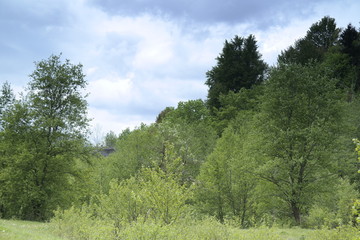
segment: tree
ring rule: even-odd
[[[356,29],[355,27],[350,24],[348,24],[347,28],[342,31],[344,32],[341,33],[339,41],[342,47],[342,52],[346,53],[347,54],[352,57],[353,63],[353,64],[357,64],[360,60],[359,61],[358,56],[360,53],[360,43],[359,45],[360,38],[360,34]]]
[[[340,165],[340,160],[336,157],[341,146],[338,142],[342,124],[342,104],[339,93],[336,89],[336,80],[330,79],[325,70],[313,63],[305,66],[296,64],[282,65],[272,71],[265,92],[261,111],[259,118],[262,127],[263,139],[259,149],[262,153],[262,163],[258,170],[258,175],[274,185],[278,191],[278,197],[288,204],[291,215],[297,224],[301,224],[301,217],[311,204],[313,197],[322,191],[324,184],[330,184]]]
[[[283,64],[287,64],[296,63],[305,64],[311,59],[320,61],[322,57],[316,46],[306,39],[304,38],[297,40],[294,44],[294,46],[290,46],[289,48],[284,51],[281,51],[281,53],[278,57],[278,63]]]
[[[202,211],[210,215],[215,215],[221,223],[226,219],[233,219],[240,223],[241,227],[249,227],[251,224],[251,217],[254,217],[254,210],[253,206],[254,200],[254,190],[257,184],[257,180],[252,173],[257,166],[252,149],[252,140],[254,132],[252,117],[255,115],[251,113],[243,114],[237,117],[235,121],[227,128],[217,142],[214,150],[208,157],[205,163],[201,166],[200,173],[197,179],[198,184],[196,190],[197,207]]]
[[[216,136],[215,132],[209,124],[209,111],[202,100],[191,100],[186,102],[179,102],[177,109],[172,109],[164,115],[158,123],[148,125],[142,125],[130,132],[124,132],[117,142],[116,151],[105,160],[108,171],[106,175],[109,183],[112,178],[119,180],[127,179],[136,174],[143,167],[159,167],[163,172],[176,171],[179,176],[181,184],[189,185],[193,183],[199,172],[199,168],[213,148],[215,142]],[[168,166],[173,164],[181,160],[182,169],[169,170]]]
[[[167,107],[159,113],[157,117],[155,122],[157,123],[161,123],[163,120],[167,115],[169,113],[175,109],[172,107]]]
[[[2,114],[5,111],[7,107],[13,103],[14,103],[15,99],[15,96],[12,89],[11,88],[10,84],[7,82],[5,82],[2,86],[0,98],[0,118]]]
[[[294,46],[290,46],[287,50],[281,52],[281,53],[278,57],[278,63],[287,63],[285,64],[295,63],[306,64],[311,60],[322,61],[325,53],[333,46],[337,43],[338,37],[339,37],[340,29],[336,27],[335,19],[328,16],[326,16],[316,23],[312,24],[305,37],[300,39],[295,42]]]
[[[213,111],[212,122],[211,124],[214,126],[217,131],[220,137],[222,133],[231,123],[231,122],[235,120],[237,116],[245,112],[252,111],[257,112],[260,104],[260,98],[263,92],[263,85],[257,85],[251,89],[247,89],[243,88],[238,92],[229,91],[227,94],[221,94],[219,98],[220,103],[222,107]]]
[[[251,35],[246,38],[236,36],[230,42],[226,41],[225,42],[222,52],[216,59],[218,64],[206,73],[207,77],[206,85],[209,87],[208,94],[208,104],[211,111],[215,108],[220,108],[221,106],[219,99],[221,94],[226,94],[230,91],[237,92],[243,88],[250,89],[253,85],[261,83],[264,79],[265,71],[267,67],[263,61],[259,52],[258,51],[255,36]]]
[[[177,156],[182,159],[183,168],[183,175],[182,173],[183,182],[189,183],[193,183],[199,173],[200,168],[209,154],[211,153],[214,147],[217,136],[215,131],[211,125],[210,114],[205,102],[201,100],[190,100],[186,102],[179,102],[177,108],[168,113],[162,123],[158,127],[165,141],[169,142],[174,145],[174,150]]]
[[[2,152],[3,152],[1,182],[3,183],[0,188],[1,196],[5,211],[4,216],[9,217],[18,217],[24,219],[43,220],[52,215],[52,211],[58,206],[65,206],[74,200],[73,184],[80,175],[76,167],[78,159],[85,159],[88,154],[86,143],[88,120],[86,116],[87,112],[87,104],[82,92],[86,85],[81,64],[74,65],[68,60],[62,63],[59,56],[52,55],[48,59],[35,63],[36,69],[30,76],[31,80],[29,84],[27,96],[12,107],[3,118],[4,124]]]
[[[7,82],[5,82],[2,86],[0,94],[0,131],[2,128],[3,123],[2,120],[2,116],[5,111],[15,102],[15,96],[12,89],[11,88],[10,84]]]
[[[306,36],[305,39],[309,41],[313,44],[322,52],[324,52],[328,50],[328,49],[336,44],[339,37],[340,30],[336,25],[335,19],[328,16],[325,16],[318,22],[312,25],[308,31]]]
[[[353,93],[355,89],[356,70],[351,63],[350,57],[346,54],[341,52],[338,47],[332,49],[328,51],[324,58],[323,62],[321,63],[322,67],[329,69],[329,74],[331,74],[331,77],[338,79],[337,86],[338,88],[348,90],[348,97],[350,101],[353,97]]]
[[[113,179],[121,181],[135,175],[142,167],[151,167],[160,163],[163,155],[162,139],[157,128],[153,125],[149,126],[143,124],[131,131],[125,130],[115,145],[116,151],[107,157],[104,161],[107,173],[105,174],[108,184]]]
[[[345,30],[341,33],[339,43],[340,41],[341,49],[342,47],[341,52],[345,54],[350,58],[350,62],[351,64],[355,69],[355,75],[353,78],[354,85],[353,88],[357,93],[360,89],[360,34],[350,23]]]
[[[118,139],[118,136],[112,131],[108,132],[105,136],[105,141],[104,139],[105,147],[107,147],[114,148]]]

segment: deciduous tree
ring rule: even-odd
[[[327,77],[326,71],[322,70],[317,64],[305,65],[292,64],[288,65],[281,65],[271,72],[271,76],[266,88],[260,118],[262,123],[263,143],[258,149],[263,152],[263,163],[259,169],[260,176],[276,186],[280,198],[287,203],[294,219],[299,225],[302,216],[311,202],[314,195],[321,192],[322,184],[329,184],[332,174],[336,173],[340,160],[336,156],[340,146],[337,142],[341,131],[342,123],[342,104],[336,86],[336,81]]]
[[[69,60],[61,61],[60,56],[52,55],[47,59],[36,63],[36,68],[30,76],[31,80],[28,87],[28,95],[8,110],[3,117],[3,142],[2,147],[3,157],[1,162],[2,172],[0,179],[2,183],[0,187],[1,199],[4,206],[4,216],[36,220],[43,220],[48,218],[57,206],[65,206],[73,201],[72,183],[79,177],[75,162],[80,159],[86,159],[88,152],[86,148],[86,141],[88,121],[87,116],[87,104],[83,93],[86,83],[81,64],[75,65],[71,64]]]

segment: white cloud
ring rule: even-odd
[[[123,130],[127,128],[133,129],[138,126],[142,123],[149,124],[155,121],[155,119],[149,118],[144,118],[144,116],[140,114],[128,114],[126,113],[122,114],[105,108],[101,108],[89,107],[88,112],[89,118],[92,119],[90,127],[93,133],[95,129],[100,129],[102,133],[94,133],[97,135],[103,135],[113,130],[115,133],[119,133]]]
[[[266,31],[258,31],[254,33],[258,42],[259,48],[259,52],[262,54],[264,61],[271,65],[275,64],[277,60],[277,56],[281,53],[281,51],[294,44],[295,41],[305,36],[306,32],[314,21],[308,20],[294,20],[286,26],[275,26],[270,28]]]
[[[121,78],[116,72],[111,74],[107,75],[100,79],[94,80],[89,83],[88,90],[90,92],[89,101],[90,104],[96,106],[102,106],[106,107],[122,105],[126,105],[130,103],[137,98],[136,91],[133,85],[132,76],[129,76],[125,78]]]
[[[317,7],[306,13],[289,17],[292,14],[275,13],[265,27],[258,26],[255,20],[229,23],[212,20],[211,24],[203,21],[189,21],[164,15],[153,15],[144,12],[131,16],[105,12],[103,9],[87,0],[59,0],[47,8],[48,3],[43,0],[36,4],[38,12],[32,19],[34,13],[27,9],[27,5],[19,10],[25,17],[14,18],[15,22],[37,31],[25,34],[13,27],[4,32],[4,43],[9,44],[0,48],[4,54],[0,71],[1,76],[4,80],[17,81],[16,87],[28,79],[26,74],[30,74],[34,66],[32,62],[46,58],[52,53],[57,54],[63,51],[63,56],[75,63],[82,62],[89,83],[87,91],[91,93],[88,99],[90,117],[94,118],[93,125],[100,124],[106,132],[112,130],[118,132],[127,127],[134,127],[143,122],[149,123],[155,120],[157,114],[166,106],[176,106],[177,102],[200,98],[206,98],[207,88],[204,84],[206,71],[210,70],[216,63],[215,59],[221,52],[225,39],[229,40],[236,35],[244,37],[254,33],[259,46],[259,50],[266,62],[272,64],[276,62],[277,55],[299,38],[304,36],[311,24],[319,20],[325,15],[335,17],[339,25],[345,27],[348,22],[358,21],[359,4],[355,1],[347,0],[336,3],[313,4]],[[18,9],[16,2],[8,0],[13,9],[10,13],[16,13]],[[60,12],[56,18],[47,20],[55,10]],[[17,67],[10,68],[10,66],[21,66],[22,72],[16,71]],[[300,1],[297,7],[301,7],[304,1]],[[219,14],[226,16],[226,11]],[[10,50],[8,46],[14,46]]]
[[[286,25],[276,25],[261,31],[256,25],[239,23],[232,25],[221,23],[210,25],[192,23],[189,27],[180,22],[175,22],[163,17],[144,14],[134,17],[114,15],[108,15],[102,11],[84,6],[82,16],[79,23],[85,30],[85,35],[91,37],[91,42],[85,44],[85,48],[75,50],[80,53],[90,66],[88,71],[90,96],[89,102],[93,109],[94,122],[104,125],[106,129],[118,132],[128,126],[133,127],[143,122],[154,121],[157,114],[166,106],[176,106],[177,102],[197,98],[206,98],[207,88],[204,84],[206,71],[216,64],[215,59],[221,52],[225,39],[230,39],[237,35],[246,37],[250,34],[254,34],[259,46],[259,50],[266,62],[272,64],[276,62],[277,55],[297,39],[304,36],[310,25],[323,16],[316,16],[306,19],[293,19],[288,21]]]

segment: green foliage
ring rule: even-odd
[[[309,210],[309,215],[305,221],[311,228],[319,229],[324,228],[328,228],[330,229],[335,227],[339,225],[338,219],[337,219],[335,214],[327,209],[328,208],[323,208],[316,205]]]
[[[314,205],[310,209],[308,215],[304,220],[304,226],[310,228],[324,228],[331,229],[335,228],[339,226],[343,226],[351,224],[352,218],[351,219],[353,202],[359,195],[359,194],[349,182],[345,180],[339,179],[337,184],[335,182],[334,186],[330,187],[329,192],[320,194],[314,200]]]
[[[360,222],[360,200],[358,199],[354,199],[354,200],[351,213],[352,213],[352,217],[353,225],[358,225]],[[357,152],[358,156],[358,161],[360,161],[360,141],[357,139],[353,139],[353,140],[356,145],[355,151]],[[360,173],[360,170],[358,170],[358,173]]]
[[[358,92],[360,88],[360,39],[360,35],[359,31],[354,28],[351,24],[349,24],[346,29],[344,29],[340,36],[339,40],[341,48],[341,52],[348,56],[349,58],[351,67],[353,67],[355,71],[355,75],[353,78],[353,84],[354,82],[353,89],[357,92]]]
[[[318,48],[321,52],[324,52],[337,43],[339,36],[340,30],[336,25],[335,19],[328,16],[325,16],[319,21],[311,26],[309,30],[308,29],[307,34],[305,38]]]
[[[111,131],[105,135],[105,139],[104,143],[106,147],[110,147],[113,148],[117,145],[116,144],[118,137],[113,131]]]
[[[197,197],[198,208],[207,214],[214,215],[222,222],[226,219],[233,219],[243,227],[248,227],[252,224],[251,219],[254,214],[254,210],[253,205],[255,200],[254,189],[257,183],[257,180],[252,173],[257,166],[254,156],[253,142],[254,130],[251,119],[251,115],[244,114],[236,119],[237,121],[231,126],[225,130],[222,136],[217,142],[215,149],[209,156],[206,162],[202,165],[200,174],[198,178]]]
[[[335,19],[325,16],[318,22],[313,24],[307,32],[306,36],[296,41],[294,45],[283,51],[281,53],[278,57],[278,64],[289,64],[293,63],[304,64],[308,63],[311,60],[322,61],[325,54],[330,48],[336,44],[339,37],[340,29],[336,27]]]
[[[349,102],[353,97],[353,92],[355,88],[356,82],[356,69],[351,64],[351,60],[349,56],[343,53],[337,48],[333,48],[328,51],[326,55],[322,64],[324,68],[327,68],[331,77],[336,78],[338,81],[337,86],[338,88],[347,90],[349,95],[348,98]]]
[[[199,99],[200,100],[190,100],[186,102],[179,102],[177,108],[172,110],[168,112],[166,116],[166,120],[174,123],[180,121],[188,124],[206,120],[209,116],[209,112],[205,105],[203,101]]]
[[[278,196],[287,203],[294,218],[299,225],[301,216],[312,201],[314,193],[321,191],[323,184],[331,184],[330,173],[335,171],[339,161],[336,157],[338,150],[337,140],[342,128],[342,112],[341,95],[337,92],[334,80],[327,77],[326,73],[317,64],[303,66],[295,64],[281,65],[272,71],[266,87],[262,108],[259,117],[264,144],[260,146],[263,153],[263,163],[258,170],[259,175],[264,179],[274,184],[279,189]]]
[[[52,215],[52,211],[58,206],[67,207],[75,197],[76,193],[72,191],[72,179],[77,176],[78,172],[75,168],[77,159],[86,159],[88,152],[85,146],[88,120],[86,116],[87,112],[87,103],[81,93],[86,84],[81,65],[73,65],[67,60],[61,64],[60,57],[52,55],[49,59],[37,62],[35,71],[30,75],[31,79],[27,96],[11,105],[2,117],[3,130],[1,134],[3,142],[0,146],[1,158],[0,193],[3,217],[15,217],[23,219],[42,220],[47,219]]]
[[[99,205],[106,218],[110,218],[114,222],[116,226],[120,226],[122,222],[126,222],[130,223],[136,221],[140,218],[144,221],[148,219],[158,222],[169,224],[175,221],[185,213],[186,209],[185,201],[191,197],[184,187],[179,185],[173,177],[172,175],[168,175],[160,169],[156,171],[148,169],[143,169],[137,177],[134,177],[119,183],[113,182],[112,181],[108,195],[102,195],[99,200]]]
[[[322,54],[318,51],[317,47],[305,38],[303,38],[296,41],[293,46],[288,47],[286,50],[280,52],[282,53],[278,56],[278,63],[281,64],[289,64],[294,63],[305,64],[309,62],[309,60],[321,60],[322,56]]]
[[[6,110],[9,105],[13,104],[15,100],[15,96],[12,89],[11,88],[10,84],[7,82],[5,82],[2,86],[0,94],[0,121],[1,119],[2,113]],[[0,126],[1,127],[2,123]]]
[[[177,108],[167,114],[167,116],[162,123],[158,126],[163,138],[174,146],[174,154],[182,159],[183,167],[183,171],[182,176],[183,182],[189,184],[194,182],[196,177],[199,173],[200,167],[205,161],[206,157],[210,154],[214,147],[217,136],[215,131],[210,123],[211,122],[209,110],[207,108],[205,104],[202,100],[192,100],[185,102],[180,102]]]
[[[169,113],[173,111],[175,109],[172,107],[167,107],[162,111],[161,111],[157,117],[155,122],[158,123],[162,123],[162,122],[166,117],[168,114]]]
[[[353,223],[354,225],[358,225],[360,222],[360,201],[359,199],[355,199],[352,207],[352,213]]]
[[[106,135],[104,144],[117,150],[106,158],[97,152],[86,142],[88,122],[84,89],[86,85],[81,66],[59,61],[61,56],[53,56],[37,63],[29,84],[27,95],[16,101],[9,85],[4,83],[0,98],[0,217],[44,220],[49,219],[57,208],[52,223],[59,235],[72,239],[353,239],[359,235],[358,229],[349,227],[351,221],[356,226],[359,215],[358,191],[360,180],[350,138],[360,137],[359,103],[356,91],[359,77],[358,45],[360,33],[350,25],[342,33],[338,42],[339,31],[333,18],[325,17],[310,27],[306,35],[279,56],[279,64],[265,75],[266,66],[257,50],[255,38],[251,35],[247,38],[236,37],[225,44],[222,52],[217,59],[217,65],[207,72],[208,101],[192,100],[178,103],[177,107],[168,107],[159,114],[154,124],[143,124],[133,130],[126,129],[118,136],[111,131]],[[298,225],[318,230],[280,229],[274,227]]]
[[[180,102],[178,107],[167,114],[160,123],[150,125],[150,126],[143,125],[131,131],[127,131],[120,136],[115,147],[116,151],[106,158],[102,160],[102,163],[97,174],[97,178],[102,180],[102,188],[105,193],[108,189],[107,185],[111,179],[123,180],[135,176],[142,167],[158,167],[167,173],[173,172],[177,174],[180,182],[189,185],[194,181],[199,172],[200,166],[211,151],[214,145],[216,137],[216,133],[209,124],[209,112],[202,100],[194,100],[186,102]]]
[[[150,221],[143,222],[139,221],[124,225],[116,237],[113,230],[103,222],[97,222],[93,220],[86,219],[83,213],[82,217],[65,216],[53,222],[53,225],[58,228],[59,235],[68,237],[66,239],[75,239],[79,240],[86,239],[101,239],[105,240],[116,239],[190,239],[198,240],[209,239],[239,239],[243,240],[262,239],[279,240],[296,239],[300,240],[304,239],[315,240],[323,239],[346,240],[358,239],[360,236],[358,229],[351,227],[340,227],[336,229],[328,230],[307,230],[296,228],[292,229],[270,228],[263,228],[241,229],[220,223],[211,218],[206,218],[201,220],[185,219],[170,225],[164,225]],[[87,232],[90,234],[82,235],[84,231],[80,229],[86,229],[86,224],[93,226]],[[71,221],[66,222],[67,218],[75,218]]]
[[[54,229],[54,233],[63,238],[69,239],[84,240],[107,239],[114,239],[114,235],[112,226],[111,222],[107,222],[95,217],[94,213],[94,209],[86,205],[84,205],[78,208],[72,207],[66,210],[61,210],[59,209],[54,212],[55,217],[51,219],[51,223]]]
[[[345,226],[334,229],[328,230],[324,230],[312,231],[307,235],[305,239],[314,240],[320,239],[333,240],[350,240],[359,239],[360,237],[360,233],[358,228],[356,228],[348,226]]]
[[[56,213],[56,219],[52,220],[52,224],[56,229],[56,233],[60,236],[70,239],[84,240],[93,239],[148,239],[192,239],[196,240],[211,239],[240,239],[235,237],[231,238],[229,234],[229,229],[225,226],[212,219],[197,220],[191,219],[187,219],[181,220],[169,225],[164,225],[161,223],[150,220],[144,221],[141,219],[130,224],[126,223],[123,224],[120,231],[116,230],[106,222],[93,218],[89,212],[84,212],[84,210],[76,210],[72,208],[66,211]],[[252,238],[244,238],[248,240]]]
[[[217,61],[217,65],[207,72],[207,79],[206,84],[209,88],[208,93],[208,104],[211,111],[215,108],[220,108],[221,106],[219,98],[221,94],[226,94],[230,91],[237,92],[243,88],[250,89],[256,84],[261,83],[264,79],[265,71],[267,67],[265,63],[261,60],[261,56],[257,49],[256,41],[254,36],[251,35],[246,38],[235,36],[230,42],[226,41],[225,42],[222,52],[216,59]]]
[[[153,226],[152,230],[157,234],[157,228],[162,229],[163,224],[171,224],[178,221],[186,215],[189,211],[186,202],[191,196],[190,192],[183,186],[178,183],[172,174],[167,174],[160,169],[154,170],[144,168],[137,176],[118,183],[115,181],[110,182],[110,189],[108,194],[102,194],[89,204],[78,207],[73,207],[65,211],[56,211],[55,217],[52,221],[57,227],[59,234],[63,233],[68,237],[70,236],[76,239],[96,239],[101,236],[107,239],[105,236],[119,237],[126,236],[130,226],[131,231],[147,228],[147,226]],[[97,225],[101,229],[95,229]]]
[[[263,93],[263,85],[258,85],[250,89],[241,88],[239,92],[230,91],[226,94],[221,94],[219,99],[221,106],[219,109],[213,109],[212,124],[217,131],[219,136],[221,136],[222,132],[235,120],[238,115],[249,115],[248,111],[249,112],[253,111],[254,113],[259,110],[260,101],[260,97]]]
[[[163,142],[158,130],[155,126],[149,126],[143,125],[124,135],[117,141],[115,148],[117,150],[102,161],[105,166],[104,173],[99,174],[103,174],[105,182],[109,183],[111,179],[123,180],[135,175],[142,167],[150,167],[159,164],[164,154],[163,151]]]

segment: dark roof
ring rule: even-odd
[[[112,153],[115,152],[115,149],[110,147],[111,148],[104,148],[100,150],[100,153],[101,155],[106,157]]]

